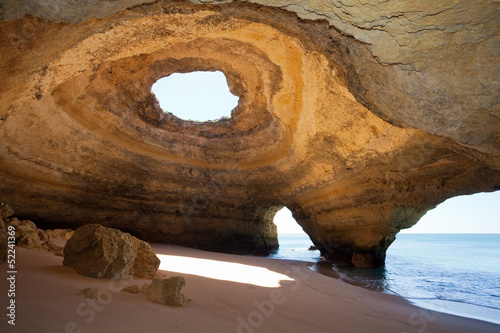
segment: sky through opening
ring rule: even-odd
[[[156,96],[163,111],[171,113],[183,120],[199,121],[201,122],[218,120],[223,117],[231,117],[231,112],[238,104],[239,97],[232,94],[229,89],[225,75],[219,71],[213,72],[203,72],[175,73],[160,79],[154,83],[151,89],[152,93]]]
[[[471,195],[453,197],[440,204],[434,209],[427,212],[416,225],[411,228],[401,230],[402,233],[500,233],[500,191],[486,193],[479,193]],[[278,228],[278,233],[303,233],[302,229],[297,223],[288,209],[285,207],[274,216],[274,222]]]

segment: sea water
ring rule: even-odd
[[[308,250],[312,243],[306,234],[285,234],[279,236],[280,248],[271,258],[297,260],[310,262],[313,269],[346,282],[378,291],[397,294],[419,306],[439,311],[500,323],[500,234],[398,234],[396,241],[388,248],[385,267],[380,269],[362,269],[322,260],[319,251]]]

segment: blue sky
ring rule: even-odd
[[[161,108],[165,111],[173,113],[178,117],[184,120],[188,120],[209,121],[231,116],[231,110],[236,107],[239,98],[230,93],[225,76],[221,71],[215,72],[194,72],[182,74],[176,73],[159,80],[153,85],[151,90],[156,96],[159,101]]]
[[[467,196],[458,196],[447,200],[432,210],[428,211],[426,215],[413,227],[401,232],[410,233],[500,233],[500,191],[489,193],[479,193]]]
[[[224,116],[229,117],[233,108],[238,104],[238,98],[230,93],[224,74],[220,72],[193,72],[184,74],[175,73],[166,78],[160,79],[153,85],[152,90],[159,100],[162,109],[173,113],[181,119],[202,121],[215,120]],[[430,211],[412,228],[403,230],[404,233],[500,233],[500,191],[490,193],[481,193],[469,196],[461,196],[449,199],[434,209]],[[285,233],[303,233],[302,228],[295,222],[290,211],[284,209],[276,214],[274,222],[278,227],[278,232]]]

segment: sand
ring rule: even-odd
[[[0,269],[3,273],[0,294],[2,312],[0,332],[233,332],[240,333],[263,332],[457,332],[500,332],[500,325],[427,310],[414,306],[402,298],[350,285],[313,271],[303,262],[214,253],[174,246],[151,244],[162,261],[161,272],[165,277],[180,275],[185,277],[187,283],[182,292],[192,300],[187,307],[173,307],[150,302],[145,295],[120,291],[123,287],[133,285],[142,286],[148,280],[101,280],[80,276],[73,269],[62,266],[62,258],[47,252],[16,248],[15,297],[8,297],[7,264],[0,265]],[[99,289],[97,300],[88,300],[76,295],[81,290],[87,287]],[[10,299],[15,299],[15,326],[9,324],[6,310]]]

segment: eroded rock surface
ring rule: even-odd
[[[0,205],[0,219],[5,219],[13,215],[14,213],[13,209],[9,205],[2,203]]]
[[[29,220],[20,220],[15,217],[4,219],[0,219],[0,244],[7,254],[7,235],[9,231],[13,232],[14,242],[15,246],[31,249],[38,249],[55,252],[62,250],[62,247],[52,242],[48,233],[44,230],[37,228],[36,224]],[[10,216],[15,212],[8,206],[9,210],[9,214],[3,214]],[[0,259],[4,254],[0,249]],[[12,227],[14,229],[7,230]]]
[[[185,295],[181,293],[181,289],[185,286],[185,279],[180,276],[175,276],[167,279],[161,278],[154,278],[151,284],[145,284],[141,290],[142,293],[146,294],[149,300],[155,302],[162,304],[174,306],[185,306],[189,304],[189,299]]]
[[[271,220],[279,207],[287,206],[324,255],[366,266],[383,266],[386,250],[399,230],[414,225],[427,211],[451,196],[500,189],[500,161],[499,66],[498,1],[382,1],[374,4],[353,0],[336,2],[286,0],[270,2],[272,7],[248,3],[270,3],[258,0],[248,1],[161,1],[140,5],[141,1],[113,1],[97,8],[94,1],[61,1],[48,8],[43,1],[6,1],[1,14],[0,118],[0,201],[9,202],[21,216],[40,221],[48,226],[73,227],[92,222],[122,229],[149,240],[238,253],[265,253],[277,247],[276,228]],[[211,123],[186,122],[160,110],[150,90],[155,80],[173,73],[201,70],[223,70],[232,92],[241,98],[230,119]]]
[[[158,269],[160,262],[150,245],[132,236],[117,229],[111,228],[107,228],[97,224],[87,224],[77,229],[72,237],[68,240],[64,249],[64,259],[63,264],[73,268],[80,274],[85,276],[97,278],[120,279],[127,279],[133,276],[141,278],[153,278]]]

